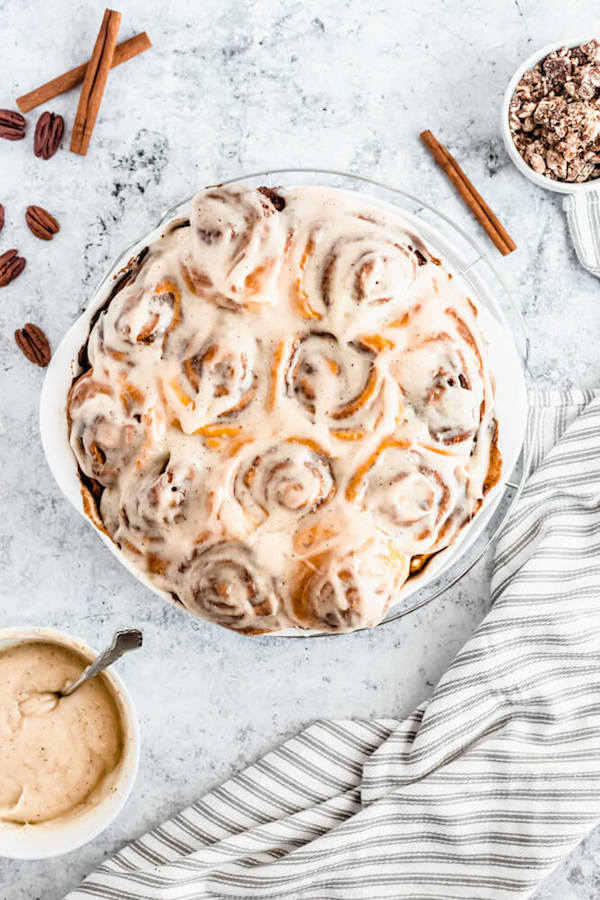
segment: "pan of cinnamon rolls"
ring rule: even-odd
[[[270,187],[231,183],[204,189],[191,200],[186,213],[167,222],[139,244],[128,264],[106,280],[78,328],[56,355],[50,370],[61,370],[62,395],[53,387],[55,431],[63,445],[59,464],[53,440],[43,437],[50,463],[61,484],[69,472],[71,497],[128,567],[157,592],[197,616],[245,634],[341,633],[378,625],[393,605],[454,554],[498,492],[506,473],[506,422],[498,404],[506,356],[509,334],[494,348],[500,328],[442,257],[397,210],[366,195],[318,185]]]

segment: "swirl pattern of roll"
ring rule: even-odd
[[[408,582],[437,555],[458,541],[502,476],[501,434],[481,312],[455,277],[396,212],[368,199],[327,188],[256,189],[240,184],[208,188],[191,201],[190,216],[168,223],[115,281],[107,298],[93,318],[67,405],[70,441],[98,523],[152,584],[196,615],[248,634],[302,628],[333,632],[373,626],[382,619]]]
[[[134,458],[142,442],[142,435],[135,422],[127,413],[110,385],[94,379],[91,372],[87,372],[76,381],[70,391],[68,403],[71,446],[81,468],[88,477],[96,479],[105,487],[116,483],[120,473]],[[139,399],[134,395],[133,403]]]
[[[328,551],[308,558],[301,564],[298,582],[291,594],[291,608],[294,621],[301,627],[336,632],[349,631],[373,626],[383,619],[396,592],[408,575],[409,558],[398,551],[391,542],[372,537],[345,550],[343,541]]]
[[[297,277],[292,283],[292,296],[299,310],[308,318],[328,321],[335,334],[342,335],[365,322],[382,322],[391,312],[394,316],[410,294],[419,268],[429,262],[439,263],[416,234],[408,233],[403,223],[393,221],[374,205],[368,209],[357,199],[348,202],[335,219],[331,217],[316,218],[307,234],[303,231],[293,237],[290,251]]]
[[[346,491],[347,499],[370,511],[379,528],[394,538],[396,546],[403,551],[415,555],[435,552],[443,541],[449,542],[470,514],[467,492],[467,480],[462,465],[453,456],[445,456],[438,460],[433,450],[416,449],[406,442],[389,438],[384,440],[349,482]]]
[[[342,343],[332,334],[323,332],[311,332],[296,339],[292,348],[285,377],[286,393],[301,405],[313,422],[326,422],[335,436],[351,440],[365,435],[366,426],[373,426],[377,416],[379,392],[381,383],[375,363],[375,355],[371,349],[358,341]]]
[[[271,303],[286,238],[276,207],[268,195],[255,191],[250,191],[239,185],[210,187],[193,201],[190,214],[191,247],[182,260],[182,267],[187,284],[191,291],[218,304],[235,309],[251,303]]]
[[[279,443],[258,447],[254,443],[244,448],[233,484],[233,495],[249,522],[254,526],[260,524],[270,517],[272,522],[284,527],[291,525],[301,517],[314,512],[329,501],[335,495],[336,487],[330,460],[315,442],[289,439]]]
[[[256,392],[258,382],[256,341],[249,335],[239,335],[222,325],[218,330],[206,336],[201,332],[195,334],[186,348],[179,372],[176,376],[165,380],[164,389],[175,415],[176,423],[187,435],[203,429],[216,427],[245,409],[252,400]]]
[[[260,633],[272,630],[278,623],[279,598],[274,580],[265,569],[254,560],[251,548],[246,544],[226,540],[200,548],[190,559],[182,564],[183,587],[179,596],[186,608],[217,623],[236,630],[249,633]]]

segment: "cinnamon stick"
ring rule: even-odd
[[[100,107],[106,83],[113,59],[121,18],[121,13],[110,9],[106,9],[90,61],[87,67],[73,129],[70,150],[81,155],[86,154]]]
[[[452,183],[470,210],[484,229],[502,255],[507,255],[516,249],[516,245],[493,211],[475,188],[449,151],[441,144],[428,129],[420,133],[421,140]]]
[[[88,64],[90,60],[60,75],[37,88],[18,98],[16,102],[21,112],[26,113],[39,106],[72,89],[83,82]],[[116,46],[111,66],[113,68],[133,58],[151,47],[151,42],[146,32],[142,32]]]

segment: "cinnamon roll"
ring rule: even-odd
[[[269,517],[281,527],[289,527],[301,517],[314,512],[332,499],[337,491],[331,461],[315,442],[292,438],[257,449],[256,443],[244,448],[233,482],[233,495],[249,522],[254,526],[262,523]]]
[[[334,436],[353,440],[364,436],[367,425],[373,425],[377,415],[377,403],[381,383],[375,363],[375,353],[359,341],[340,343],[333,334],[324,332],[313,332],[295,339],[288,362],[285,383],[286,395],[296,400],[317,426],[326,421]]]
[[[177,525],[186,525],[193,519],[208,515],[208,497],[205,487],[205,473],[199,470],[194,464],[175,460],[167,456],[151,461],[145,471],[134,477],[135,481],[120,495],[107,493],[103,496],[102,513],[117,543],[128,541],[142,551],[142,547],[164,543],[167,533],[175,534]],[[111,507],[109,497],[115,498],[118,502]]]
[[[122,296],[120,305],[115,304],[115,314],[114,329],[123,342],[130,345],[139,344],[148,345],[163,337],[178,324],[179,317],[180,289],[171,279],[163,279],[149,290],[132,289]],[[110,313],[106,319],[110,320]]]
[[[481,407],[485,400],[480,365],[477,357],[471,358],[449,333],[442,332],[426,338],[416,347],[408,349],[404,358],[397,363],[396,370],[406,401],[423,420],[433,441],[449,445],[469,439],[474,435],[481,419]]]
[[[190,559],[183,562],[180,568],[183,584],[178,596],[188,610],[224,626],[248,633],[261,633],[272,630],[279,625],[278,614],[280,603],[274,578],[254,560],[251,548],[240,542],[224,540],[197,550]]]
[[[365,510],[369,509],[378,528],[393,538],[396,546],[404,552],[414,555],[433,553],[450,542],[457,531],[473,515],[473,505],[467,493],[468,483],[462,460],[449,454],[437,459],[435,453],[394,438],[386,438],[347,483],[346,499]]]
[[[492,375],[476,303],[462,293],[459,283],[396,212],[357,196],[325,188],[275,189],[233,185],[208,188],[192,201],[189,219],[174,220],[119,274],[105,303],[95,314],[66,407],[70,440],[88,495],[89,514],[148,579],[194,614],[248,634],[292,628],[339,632],[372,626],[383,618],[404,584],[457,539],[501,477],[502,461]]]
[[[396,316],[405,303],[416,278],[419,267],[429,264],[440,264],[416,234],[410,235],[399,222],[392,222],[388,216],[374,206],[368,210],[359,202],[348,202],[336,218],[316,214],[307,233],[304,229],[292,235],[291,255],[297,276],[291,284],[292,299],[304,318],[326,320],[337,335],[343,334],[366,319],[380,322],[391,316]],[[318,189],[307,188],[307,193],[314,191],[317,206]]]
[[[194,336],[183,354],[180,373],[164,382],[164,388],[168,403],[175,416],[174,422],[187,434],[198,432],[222,423],[247,407],[255,395],[258,383],[257,362],[258,349],[256,340],[250,334],[240,334],[222,324],[217,330],[204,339],[201,333]]]
[[[392,542],[372,537],[346,550],[335,543],[331,550],[308,558],[300,565],[297,586],[293,589],[291,599],[291,612],[294,622],[301,627],[334,632],[342,632],[373,626],[383,619],[395,594],[408,575],[409,557],[399,552]]]
[[[274,289],[287,236],[278,213],[286,202],[274,192],[261,192],[238,185],[210,187],[193,201],[190,214],[191,246],[182,259],[181,266],[187,286],[194,294],[230,308],[246,307],[249,303],[259,304],[275,302]]]
[[[93,373],[89,371],[80,377],[71,388],[68,404],[71,446],[83,473],[106,487],[117,482],[119,475],[133,460],[142,443],[143,435],[128,410],[124,410],[118,396],[112,386],[93,378]]]

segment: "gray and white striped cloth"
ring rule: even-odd
[[[312,900],[407,898],[414,900],[481,900],[530,895],[540,881],[600,820],[600,392],[537,392],[530,415],[528,438],[534,442],[533,470],[512,519],[498,543],[492,582],[493,608],[436,687],[430,700],[405,719],[319,721],[167,822],[125,848],[95,871],[67,900],[199,900],[203,898],[306,898]]]
[[[582,266],[596,276],[600,278],[600,191],[588,191],[569,195],[564,200],[563,205],[566,212],[570,232],[577,256]]]

